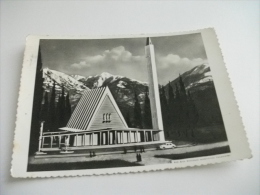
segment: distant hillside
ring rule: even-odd
[[[143,106],[145,93],[148,86],[148,83],[118,75],[114,75],[104,72],[99,75],[85,77],[77,75],[70,75],[49,69],[44,69],[44,87],[46,91],[50,92],[54,81],[57,83],[56,90],[58,95],[61,91],[61,87],[63,84],[65,88],[70,94],[71,105],[73,110],[77,104],[84,90],[89,90],[95,88],[108,86],[124,116],[129,112],[132,118],[133,117],[134,93],[137,93],[141,106]],[[186,90],[190,92],[193,99],[198,110],[200,118],[198,124],[200,126],[205,126],[215,124],[223,124],[223,123],[217,97],[209,66],[205,64],[197,66],[186,72],[180,75],[182,77]],[[178,82],[178,77],[170,82],[175,91],[175,86]],[[168,88],[169,84],[165,85],[166,91],[166,96],[168,96]]]
[[[124,116],[129,112],[131,113],[133,112],[134,100],[134,94],[135,92],[138,96],[139,100],[141,104],[142,105],[144,101],[145,92],[147,87],[148,87],[148,83],[129,78],[123,76],[117,75],[113,75],[109,73],[105,72],[104,72],[99,75],[79,79],[80,82],[84,83],[87,87],[91,89],[99,87],[104,87],[108,86],[116,101],[120,109]]]
[[[199,113],[199,119],[198,126],[218,125],[219,124],[223,125],[223,122],[217,96],[212,78],[209,66],[205,64],[197,66],[186,72],[180,75],[184,83],[186,90],[190,92],[193,100],[194,100],[197,109]],[[176,85],[178,82],[179,78],[176,78],[169,83],[175,91]],[[166,94],[168,97],[168,90],[169,84],[164,87],[166,87]]]
[[[79,75],[68,75],[64,73],[46,68],[43,71],[44,83],[44,87],[45,91],[50,92],[53,85],[56,81],[56,86],[57,98],[61,91],[61,86],[65,86],[66,92],[69,92],[71,101],[72,109],[74,109],[82,94],[84,90],[88,90],[100,87],[108,86],[115,99],[121,110],[124,115],[128,112],[132,113],[134,104],[134,93],[137,93],[139,100],[142,106],[144,99],[144,93],[148,84],[145,82],[140,81],[117,75],[113,75],[109,73],[105,72],[95,76],[84,77]]]

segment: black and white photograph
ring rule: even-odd
[[[204,194],[217,195],[221,194],[248,195],[259,194],[259,53],[259,1],[252,0],[232,1],[76,1],[69,0],[49,1],[30,1],[2,0],[0,8],[0,78],[1,92],[0,107],[1,181],[0,194],[7,195],[60,195],[103,194],[124,195],[147,194],[151,195],[190,194]]]
[[[230,152],[224,125],[210,69],[202,38],[200,33],[183,35],[158,37],[77,40],[59,39],[40,39],[38,52],[30,136],[30,140],[27,171],[48,171],[141,166],[171,163],[172,160],[208,156]]]
[[[248,146],[244,146],[244,151],[234,151],[234,144],[248,144],[237,139],[232,135],[243,132],[242,126],[234,127],[233,118],[238,116],[234,109],[224,105],[230,100],[220,84],[226,85],[227,81],[223,80],[224,69],[217,50],[215,34],[213,28],[188,33],[122,37],[94,37],[82,38],[44,37],[30,36],[27,40],[27,48],[24,62],[28,69],[23,69],[23,75],[28,74],[24,79],[31,87],[30,95],[21,93],[21,97],[26,104],[18,105],[18,109],[27,119],[17,118],[18,140],[14,142],[14,159],[23,158],[23,166],[14,163],[17,168],[23,168],[26,174],[38,175],[88,174],[117,173],[129,171],[160,170],[167,168],[177,168],[208,163],[224,162],[237,158],[242,158],[249,155]],[[22,155],[15,155],[18,152],[16,148],[19,138],[24,149]],[[20,123],[27,128],[19,128]],[[236,114],[230,115],[230,111]]]

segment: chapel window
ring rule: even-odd
[[[111,113],[103,113],[103,123],[110,123],[111,121]]]

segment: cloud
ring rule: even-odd
[[[90,64],[87,64],[86,61],[81,61],[78,63],[71,64],[71,67],[75,68],[80,69],[83,67],[90,67]]]
[[[191,60],[187,58],[182,58],[178,55],[173,54],[169,54],[166,56],[158,56],[158,68],[161,69],[166,69],[171,67],[172,66],[184,66],[188,68],[189,67],[191,68],[197,65],[202,64],[206,61],[200,58],[193,59]]]
[[[70,65],[70,68],[73,68],[75,73],[84,76],[91,76],[99,74],[103,72],[108,72],[115,75],[120,75],[139,80],[144,81],[148,81],[147,73],[147,69],[145,56],[134,56],[131,52],[126,50],[124,46],[119,46],[113,48],[109,50],[105,50],[100,54],[91,56],[87,56],[83,58],[78,62]],[[172,53],[165,55],[157,55],[156,58],[157,70],[159,82],[161,84],[166,84],[170,80],[174,80],[178,75],[183,73],[189,70],[198,65],[206,62],[206,60],[201,58],[191,59],[185,57],[183,58],[178,55]]]
[[[108,72],[112,74],[116,74],[125,76],[143,81],[147,81],[147,74],[145,58],[144,56],[134,56],[131,52],[126,50],[124,46],[118,46],[108,50],[101,52],[101,54],[91,56],[87,56],[81,59],[81,61],[71,64],[69,68],[73,68],[78,74],[85,76],[92,76],[104,72]]]
[[[163,69],[168,68],[169,68],[170,65],[179,63],[181,59],[178,55],[170,54],[166,55],[168,56],[161,56],[158,58],[159,64],[158,62],[159,68]]]
[[[178,55],[174,54],[169,54],[165,56],[157,56],[157,67],[159,83],[161,84],[165,84],[170,80],[174,80],[178,75],[183,73],[191,69],[196,66],[207,62],[207,60],[205,59],[199,58],[191,59],[184,57],[186,58],[182,58]]]
[[[142,61],[144,59],[140,56],[133,56],[131,52],[127,51],[123,46],[119,46],[114,48],[113,48],[110,50],[106,50],[100,55],[88,56],[78,63],[71,64],[72,67],[75,68],[82,68],[91,67],[97,65],[112,65],[110,66],[121,64],[121,65],[134,63]]]

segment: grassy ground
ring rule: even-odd
[[[170,140],[177,145],[187,144],[192,143],[202,144],[215,143],[225,141],[227,141],[227,139],[224,126],[222,125],[214,125],[216,126],[202,127],[198,127],[194,130],[193,134],[195,135],[191,136],[191,133],[190,130],[186,136],[182,133],[180,137],[177,133],[173,132],[167,140]]]
[[[108,168],[123,167],[164,164],[171,163],[172,160],[183,159],[187,158],[200,157],[212,155],[228,153],[230,152],[228,142],[217,142],[219,143],[207,144],[201,144],[190,146],[183,147],[179,147],[172,149],[147,151],[140,153],[142,157],[142,162],[137,162],[136,154],[135,152],[124,154],[114,154],[98,155],[94,157],[90,157],[88,153],[84,156],[67,157],[59,158],[34,158],[33,156],[29,158],[28,170],[29,172],[36,171],[68,170],[91,169],[97,169]]]
[[[114,160],[94,161],[78,162],[62,163],[58,163],[38,164],[29,164],[28,167],[27,171],[29,172],[38,171],[49,171],[68,170],[89,169],[96,169],[112,167],[120,167],[139,166],[143,166],[134,162],[130,162],[122,160],[120,160],[116,159],[118,160]]]
[[[214,155],[226,153],[229,153],[230,151],[229,147],[228,146],[224,146],[224,147],[210,149],[206,150],[190,152],[191,153],[174,154],[170,154],[156,155],[153,157],[160,158],[164,158],[174,160],[184,159],[187,158],[191,158]]]

